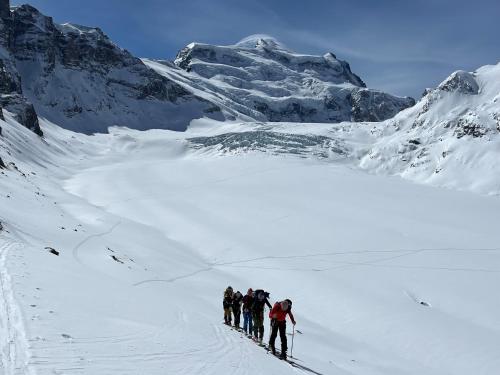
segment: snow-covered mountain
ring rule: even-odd
[[[323,57],[294,54],[272,39],[261,37],[248,38],[234,46],[224,47],[192,44],[180,51],[174,63],[166,62],[142,61],[116,45],[98,28],[69,24],[59,25],[30,5],[23,5],[4,12],[0,20],[0,104],[15,115],[21,123],[41,135],[37,115],[72,130],[87,133],[106,131],[109,126],[121,125],[136,129],[161,128],[184,130],[192,119],[199,118],[313,122],[366,121],[380,121],[393,116],[401,110],[414,104],[413,99],[395,97],[379,91],[367,89],[361,79],[351,72],[349,65],[329,53]]]
[[[192,94],[174,82],[156,73],[127,51],[118,47],[98,28],[92,28],[70,24],[56,25],[52,19],[31,6],[24,5],[13,9],[9,17],[4,17],[0,23],[2,31],[0,63],[2,68],[0,77],[2,98],[5,108],[20,115],[21,111],[15,107],[23,105],[33,109],[23,97],[31,102],[39,115],[66,128],[85,133],[106,131],[109,126],[120,125],[138,129],[163,128],[183,130],[193,118],[206,117],[222,118],[217,107]],[[32,121],[21,121],[31,128],[37,127]]]
[[[173,79],[193,90],[204,92],[207,98],[221,107],[228,109],[229,113],[239,113],[253,120],[281,122],[322,122],[335,123],[343,121],[381,121],[391,117],[403,109],[414,105],[414,99],[397,97],[386,93],[366,88],[365,84],[357,75],[352,72],[348,63],[338,59],[331,52],[322,56],[302,55],[289,50],[276,40],[267,36],[257,35],[246,38],[235,45],[227,46],[219,46],[196,43],[191,43],[179,52],[174,63],[145,60],[147,64],[169,78]],[[183,71],[176,70],[176,66]]]
[[[470,190],[485,194],[500,195],[500,102],[500,64],[485,66],[471,73],[461,71],[453,73],[435,89],[428,89],[423,98],[414,106],[402,111],[393,118],[382,122],[344,122],[337,124],[313,124],[253,122],[241,122],[237,131],[221,130],[205,137],[188,138],[193,147],[208,154],[231,155],[253,152],[265,152],[273,154],[292,154],[307,157],[313,156],[331,161],[344,160],[371,173],[397,175],[422,183],[465,190]]]
[[[400,113],[393,118],[376,126],[377,137],[370,151],[361,161],[361,166],[371,171],[382,173],[398,174],[416,181],[492,194],[500,194],[500,107],[500,63],[494,65],[484,66],[474,72],[457,71],[444,80],[436,89],[427,90],[426,94],[415,106]]]

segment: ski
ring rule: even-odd
[[[246,337],[254,342],[257,346],[261,347],[266,350],[267,353],[275,357],[281,361],[288,364],[293,367],[304,372],[316,375],[325,375],[299,363],[300,359],[293,357],[288,357],[285,359],[280,358],[281,351],[276,348],[274,356],[268,344],[264,343],[259,343],[259,341],[255,339],[252,335],[248,335],[244,334],[244,332],[240,327],[239,331],[235,326],[230,325],[223,322],[223,324],[229,327],[230,329],[239,332],[245,335],[241,337]]]

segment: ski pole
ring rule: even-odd
[[[292,341],[290,356],[292,359],[293,357],[293,346],[294,342],[295,328],[295,323],[293,326]]]

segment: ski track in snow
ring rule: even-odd
[[[2,375],[31,375],[36,374],[29,364],[30,356],[22,314],[20,309],[16,302],[12,285],[12,280],[7,268],[7,261],[9,252],[21,246],[20,244],[7,240],[4,238],[0,238],[0,349],[1,361],[0,363]]]
[[[412,265],[402,265],[380,264],[378,263],[426,252],[470,251],[485,252],[499,252],[500,248],[424,248],[422,249],[379,250],[365,250],[359,251],[315,253],[298,255],[282,256],[266,256],[254,258],[244,259],[220,263],[213,263],[212,267],[252,268],[275,270],[296,270],[320,272],[352,266],[368,266],[398,268],[409,268],[429,270],[437,270],[458,271],[473,272],[500,273],[500,270],[481,268],[453,267],[435,267]],[[353,262],[334,260],[330,260],[318,259],[319,263],[323,264],[326,262],[340,265],[335,267],[315,268],[292,268],[270,267],[260,265],[252,266],[243,264],[261,261],[274,260],[289,260],[315,258],[325,256],[360,254],[389,254],[396,253],[396,255],[385,257],[371,261],[361,262]]]
[[[76,261],[81,264],[83,264],[79,256],[79,251],[81,247],[89,241],[94,238],[98,238],[112,233],[122,222],[123,221],[119,221],[113,225],[107,230],[101,233],[90,235],[84,239],[73,248],[73,256]]]
[[[175,277],[168,279],[157,279],[143,280],[132,285],[134,286],[138,286],[149,283],[159,282],[172,283],[179,280],[188,278],[197,275],[201,273],[206,272],[213,270],[214,267],[206,267],[208,268],[203,268],[199,270],[189,273],[188,274]]]

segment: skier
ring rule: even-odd
[[[270,308],[272,307],[268,300],[269,293],[261,289],[254,291],[254,298],[252,306],[253,332],[254,330],[254,340],[259,342],[259,344],[262,344],[264,333],[264,309],[266,304]]]
[[[238,291],[233,295],[232,304],[232,310],[234,317],[234,327],[238,329],[239,331],[240,327],[241,309],[241,305],[243,297],[242,292]]]
[[[251,335],[253,330],[252,317],[252,312],[251,310],[253,302],[253,292],[252,288],[249,288],[246,295],[244,296],[242,301],[243,303],[243,329],[247,335],[249,334]]]
[[[231,310],[233,295],[233,290],[231,286],[227,286],[229,287],[225,289],[223,301],[224,315],[224,323],[228,325],[231,325]]]
[[[287,360],[287,348],[286,325],[286,315],[288,314],[293,325],[297,324],[291,311],[292,305],[292,300],[286,299],[280,302],[276,302],[273,307],[269,314],[271,321],[271,334],[269,342],[269,346],[271,350],[274,355],[276,354],[275,345],[275,341],[279,330],[281,342],[281,350],[280,359]]]

